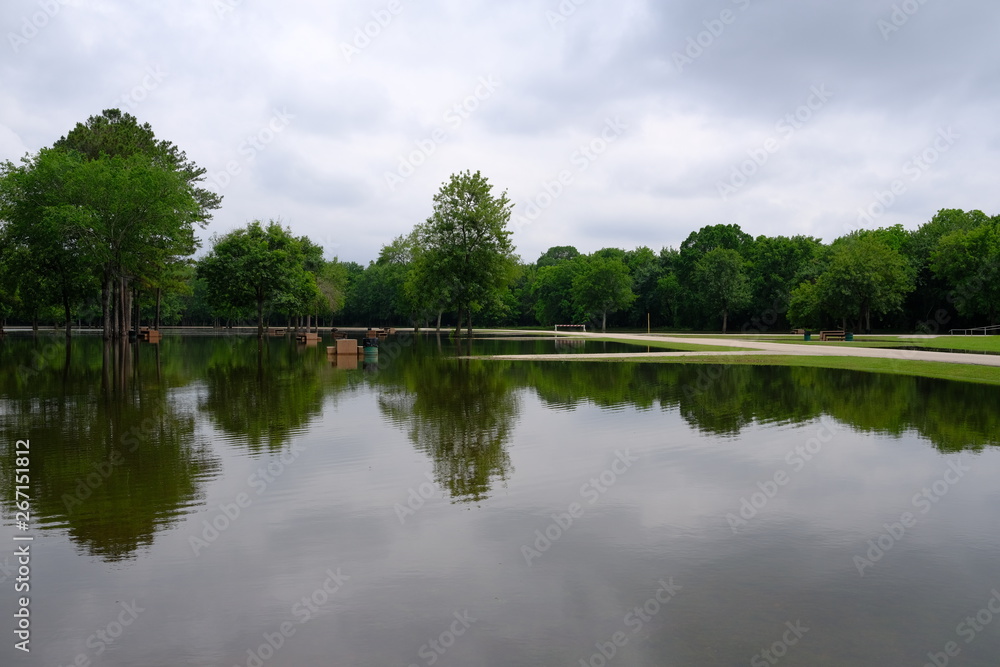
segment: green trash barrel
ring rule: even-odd
[[[804,341],[811,341],[811,333],[809,332],[805,332],[804,335]]]
[[[851,332],[847,332],[845,335],[845,341],[853,341],[854,339],[854,334]]]

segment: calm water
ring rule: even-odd
[[[449,339],[432,337],[384,348],[379,362],[328,364],[324,351],[280,339],[167,337],[160,344],[105,351],[97,339],[11,338],[0,342],[0,480],[5,510],[0,542],[0,616],[5,619],[0,665],[244,666],[795,665],[924,665],[998,665],[1000,643],[1000,387],[824,370],[617,363],[457,361]],[[13,615],[17,610],[15,536],[30,535],[31,654],[14,650]],[[31,524],[25,533],[15,527],[15,443],[30,438]],[[472,353],[559,352],[551,341],[476,341]]]

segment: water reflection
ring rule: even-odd
[[[103,346],[98,339],[86,339],[67,346],[65,340],[8,340],[3,347],[6,372],[0,375],[0,438],[7,447],[18,439],[29,439],[33,523],[65,530],[84,552],[111,561],[133,557],[139,548],[151,545],[155,532],[168,526],[200,501],[203,482],[217,473],[218,460],[205,443],[196,441],[196,411],[182,396],[159,385],[134,389],[151,369],[135,358],[135,345]],[[14,497],[14,458],[5,455],[0,463],[0,482],[6,503]],[[28,359],[29,363],[14,367],[12,359]]]
[[[291,347],[284,339],[273,341],[245,337],[226,340],[225,344],[211,345],[203,376],[205,390],[200,398],[198,406],[214,425],[254,454],[277,451],[288,445],[293,436],[321,414],[324,394],[330,387],[331,378],[320,349]]]
[[[519,402],[509,364],[446,359],[431,354],[414,354],[404,362],[393,363],[392,370],[379,376],[379,408],[389,421],[403,429],[416,449],[428,455],[433,463],[435,480],[457,501],[466,502],[487,498],[495,481],[508,479],[512,471],[508,450],[519,409]],[[468,352],[468,342],[463,345]]]
[[[0,435],[5,455],[0,463],[0,484],[8,511],[13,494],[14,472],[10,450],[17,439],[31,439],[34,511],[44,526],[62,528],[88,553],[111,561],[130,557],[153,541],[153,535],[202,503],[204,483],[219,473],[219,458],[207,443],[210,425],[225,434],[238,451],[255,457],[280,451],[321,416],[343,391],[366,386],[376,394],[379,411],[431,462],[435,479],[455,502],[483,501],[514,474],[509,450],[526,391],[535,394],[549,409],[572,410],[585,403],[616,410],[627,407],[676,411],[689,426],[706,435],[735,438],[757,423],[801,424],[827,414],[861,432],[898,436],[914,431],[945,453],[996,446],[1000,437],[1000,387],[919,378],[805,368],[620,363],[518,362],[455,360],[453,355],[526,351],[514,340],[457,342],[445,336],[417,337],[377,362],[356,360],[342,368],[320,348],[298,347],[284,339],[166,337],[160,345],[130,344],[107,346],[95,338],[9,338],[0,343]],[[523,348],[552,350],[551,341],[527,341]]]

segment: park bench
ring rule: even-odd
[[[283,328],[274,328],[269,330],[270,335],[275,336],[284,336],[287,331]]]
[[[837,330],[833,331],[820,331],[820,341],[846,341],[846,332],[842,330]]]
[[[296,335],[296,339],[298,343],[317,343],[320,339],[320,335],[315,333],[309,332],[301,332]]]

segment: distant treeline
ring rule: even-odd
[[[915,231],[899,226],[853,231],[827,245],[809,236],[752,237],[733,224],[710,225],[690,234],[679,248],[605,248],[584,256],[571,245],[550,248],[531,264],[516,256],[509,226],[512,205],[479,172],[454,174],[435,196],[431,216],[388,244],[368,266],[324,259],[322,247],[276,222],[254,222],[223,236],[214,236],[209,254],[196,261],[195,226],[206,226],[222,197],[200,187],[206,172],[132,116],[112,109],[79,125],[53,145],[15,164],[0,163],[0,325],[63,325],[68,335],[73,324],[103,327],[106,339],[120,336],[140,325],[248,325],[328,325],[515,326],[586,324],[597,327],[776,332],[797,328],[841,327],[855,331],[884,330],[938,333],[953,328],[996,324],[1000,318],[1000,216],[990,217],[979,211],[943,210]]]

